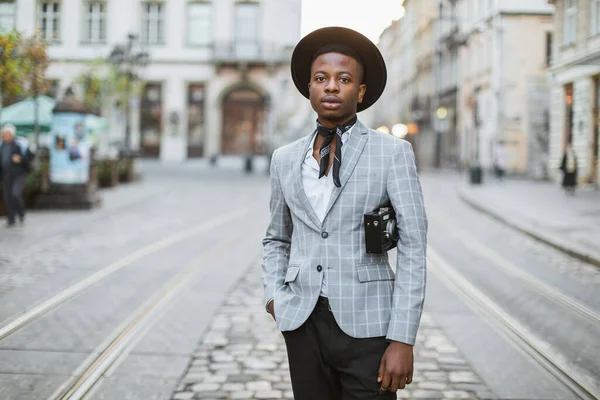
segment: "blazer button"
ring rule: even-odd
[[[327,239],[329,235],[328,234],[327,232],[322,232],[321,235],[323,239]]]
[[[322,266],[320,265],[317,266],[317,271],[320,272],[322,271]]]

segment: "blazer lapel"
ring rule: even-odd
[[[364,149],[368,136],[367,137],[368,129],[359,121],[357,121],[356,125],[351,129],[349,138],[343,146],[343,153],[340,170],[340,181],[341,185],[339,188],[334,186],[330,201],[325,213],[325,218],[333,206],[340,195],[353,172]]]
[[[305,192],[302,177],[302,165],[303,165],[308,147],[314,136],[314,134],[307,137],[307,138],[299,143],[299,148],[294,160],[292,174],[293,178],[292,187],[293,191],[298,197],[301,204],[305,209],[317,229],[320,229],[321,224]]]

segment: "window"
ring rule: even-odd
[[[193,45],[209,45],[212,41],[212,5],[209,3],[190,3],[188,6],[188,44]]]
[[[142,42],[149,44],[160,44],[164,43],[164,3],[143,3],[143,10],[142,33]]]
[[[600,34],[600,0],[591,0],[591,34],[594,35]]]
[[[39,21],[38,21],[41,37],[49,41],[60,41],[60,2],[58,1],[46,0],[39,3]]]
[[[565,1],[564,40],[564,44],[574,44],[576,40],[577,20],[577,9],[576,0],[567,0]]]
[[[550,66],[552,61],[552,52],[553,40],[553,36],[552,32],[546,32],[546,66]]]
[[[85,24],[86,28],[85,37],[87,42],[94,43],[101,43],[106,41],[106,3],[99,1],[91,1],[86,3],[85,8]]]
[[[0,1],[0,32],[9,31],[15,28],[16,10],[16,6],[14,1]]]
[[[259,5],[254,3],[237,3],[235,17],[236,25],[236,54],[238,57],[245,58],[256,56],[258,51],[258,31]]]

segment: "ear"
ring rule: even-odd
[[[366,90],[366,86],[365,84],[361,84],[359,87],[358,96],[358,104],[362,103]]]

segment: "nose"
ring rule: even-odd
[[[331,77],[328,81],[326,87],[325,86],[325,91],[328,93],[336,93],[340,90],[339,89],[338,83],[335,77]]]

